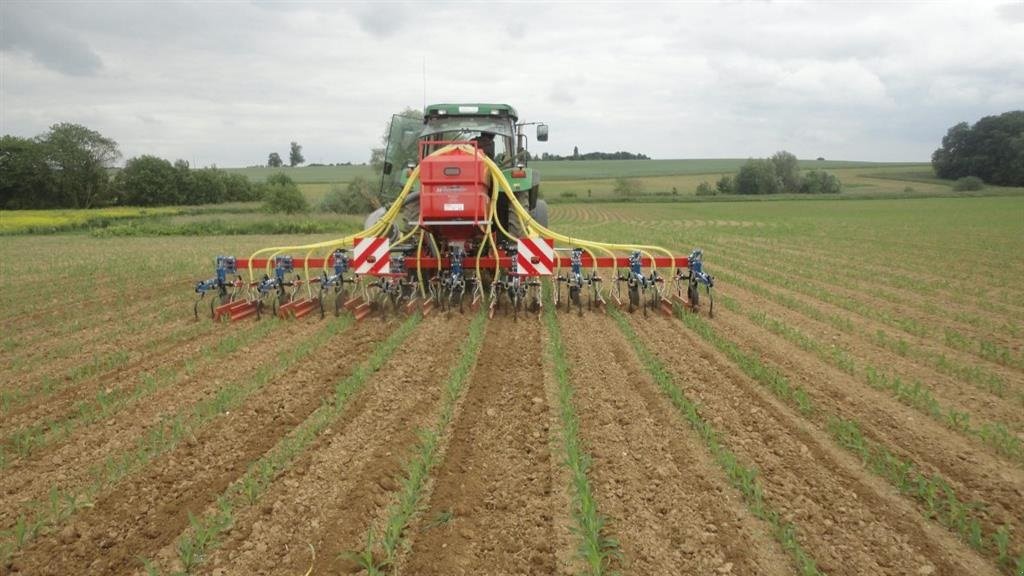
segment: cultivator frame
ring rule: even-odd
[[[248,258],[217,256],[215,277],[196,283],[194,314],[198,319],[201,303],[210,291],[210,313],[214,320],[260,318],[269,311],[279,318],[302,318],[317,309],[323,318],[329,309],[336,315],[346,308],[360,321],[375,312],[383,318],[420,309],[425,315],[435,309],[448,313],[486,305],[492,318],[499,311],[519,319],[523,314],[541,311],[542,278],[551,277],[553,303],[582,313],[584,299],[589,310],[601,310],[611,301],[631,312],[672,314],[674,303],[696,312],[701,308],[700,287],[705,286],[709,315],[713,315],[713,277],[704,271],[701,249],[680,257],[659,246],[595,242],[562,235],[537,222],[519,200],[501,169],[472,142],[448,142],[429,155],[421,145],[421,158],[399,195],[378,221],[359,233],[328,242],[261,249]],[[415,182],[420,180],[421,169],[427,172],[419,193],[420,213],[418,221],[402,222],[399,217]],[[522,234],[510,233],[495,212],[500,200],[505,200]],[[605,279],[598,271],[610,269],[612,273]],[[459,176],[468,169],[472,176]]]

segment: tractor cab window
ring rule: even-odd
[[[422,140],[439,142],[438,146],[430,146],[425,153],[429,153],[441,147],[440,142],[463,141],[474,141],[501,167],[511,166],[513,154],[513,128],[509,119],[485,117],[452,117],[448,118],[434,118],[428,119],[421,134]]]

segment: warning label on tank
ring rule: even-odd
[[[460,203],[444,203],[444,211],[464,211],[464,204]]]

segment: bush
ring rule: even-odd
[[[735,179],[735,192],[739,194],[753,195],[768,194],[775,194],[782,191],[782,183],[777,175],[774,164],[771,160],[763,159],[749,159],[741,168]]]
[[[356,177],[353,181],[349,182],[347,186],[335,185],[331,189],[320,202],[319,210],[325,212],[331,212],[343,214],[367,214],[377,207],[373,201],[375,197],[369,181],[362,177]]]
[[[974,176],[966,176],[958,179],[954,182],[953,187],[954,191],[976,191],[984,188],[984,183],[981,178]]]
[[[290,177],[283,173],[277,173],[268,177],[262,188],[262,197],[264,201],[264,208],[270,212],[291,214],[308,211],[308,204],[298,187]]]
[[[806,194],[838,194],[841,190],[841,183],[837,177],[830,173],[822,171],[812,170],[803,175],[800,182],[799,192]]]
[[[715,195],[718,191],[710,185],[707,181],[703,181],[696,187],[696,196],[708,196]]]
[[[799,165],[796,156],[786,151],[778,151],[770,159],[775,170],[776,175],[781,183],[782,190],[786,192],[797,192],[801,185],[799,173]]]
[[[560,197],[563,198],[576,198],[577,196],[576,192],[570,191],[564,191],[560,193]]]
[[[733,178],[727,175],[723,175],[716,183],[716,188],[719,194],[730,194],[734,192],[734,182]]]
[[[631,178],[616,178],[613,191],[616,195],[629,197],[642,195],[643,191],[643,184],[639,179]]]

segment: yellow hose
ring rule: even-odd
[[[479,261],[488,242],[496,258],[500,257],[491,233],[492,225],[496,222],[501,234],[512,240],[517,240],[501,223],[496,214],[498,195],[504,193],[525,233],[551,239],[570,246],[580,246],[591,258],[596,270],[596,257],[594,250],[600,251],[612,256],[613,274],[617,274],[617,258],[614,251],[638,251],[650,259],[652,271],[657,269],[652,252],[664,253],[675,262],[672,252],[660,246],[637,244],[622,244],[591,241],[570,237],[553,231],[538,223],[516,197],[508,180],[494,161],[471,146],[464,144],[450,144],[434,152],[430,156],[443,154],[456,149],[470,153],[476,153],[478,158],[485,163],[493,180],[488,221],[484,230],[484,238],[477,249],[476,262],[477,279],[481,277]],[[260,254],[271,253],[265,268],[268,273],[275,257],[282,252],[308,250],[304,265],[304,271],[308,279],[308,262],[310,254],[319,249],[331,251],[339,247],[351,247],[356,238],[378,236],[387,232],[402,209],[404,201],[419,178],[420,167],[416,166],[411,173],[399,195],[381,218],[367,229],[338,239],[303,245],[268,247],[258,250],[251,255],[248,262],[250,282],[254,281],[252,263]],[[417,271],[423,292],[421,267],[419,263],[422,253],[423,230],[417,225],[399,239],[398,245],[420,230],[420,237],[417,249]],[[433,235],[430,238],[441,270],[441,255]],[[500,265],[496,259],[496,278],[500,272]],[[325,271],[327,266],[325,257],[324,262]]]

